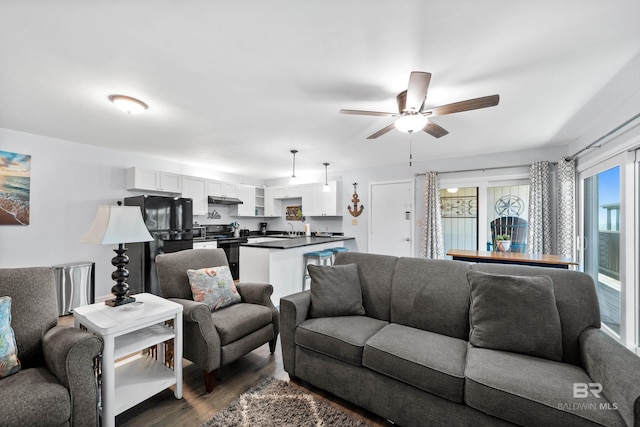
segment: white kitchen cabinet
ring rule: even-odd
[[[236,205],[231,206],[229,212],[231,216],[247,216],[256,217],[256,188],[252,186],[244,185],[237,185],[237,198],[243,202],[242,204]]]
[[[216,249],[217,247],[217,243],[214,239],[210,241],[194,242],[193,245],[193,249]]]
[[[220,181],[210,180],[208,182],[208,195],[212,196],[229,197],[237,198],[237,184],[224,182]]]
[[[151,191],[173,193],[181,193],[182,189],[182,175],[155,170],[144,169],[133,167],[126,170],[126,188],[129,190],[136,190]]]
[[[283,186],[271,187],[273,190],[273,199],[277,199],[298,198],[302,196],[302,187],[297,185],[293,186]]]
[[[281,216],[283,215],[281,199],[276,199],[274,194],[277,187],[266,187],[264,193],[264,217],[270,217]]]
[[[191,176],[182,176],[182,196],[184,197],[193,199],[193,215],[206,215],[208,211],[207,190],[207,183],[205,179]]]
[[[255,190],[255,210],[256,216],[260,217],[265,216],[265,188],[261,187],[256,187]]]
[[[302,191],[302,205],[303,215],[308,216],[341,216],[338,207],[338,200],[339,196],[338,191],[338,186],[336,181],[328,181],[330,192],[323,192],[325,186],[324,183],[317,183],[304,185]]]

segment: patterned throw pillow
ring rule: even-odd
[[[17,348],[13,329],[11,327],[11,297],[5,296],[0,298],[0,378],[3,378],[13,374],[19,371],[21,367],[20,361],[17,356]]]
[[[240,302],[241,298],[236,288],[230,270],[228,266],[223,266],[194,270],[190,269],[187,271],[194,301],[204,303],[213,311],[232,304]]]

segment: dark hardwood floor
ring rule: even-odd
[[[179,400],[174,397],[172,389],[165,390],[116,417],[116,425],[121,426],[179,426],[184,427],[199,426],[234,401],[242,394],[265,378],[270,376],[289,382],[289,377],[283,368],[280,343],[278,342],[276,353],[271,355],[267,344],[259,348],[237,361],[219,370],[215,389],[209,394],[205,393],[204,382],[200,368],[183,358],[183,398]],[[310,385],[303,386],[316,397],[373,426],[391,426],[391,423],[369,412]],[[60,317],[58,324],[73,325],[73,315]],[[291,383],[295,386],[304,387],[297,383]]]

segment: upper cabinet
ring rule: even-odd
[[[208,180],[208,195],[212,196],[229,197],[238,197],[237,192],[238,185],[230,183],[220,181]]]
[[[237,198],[244,202],[241,204],[230,206],[230,215],[235,216],[250,216],[254,217],[257,216],[256,211],[256,187],[251,186],[247,185],[242,185],[240,184],[236,186],[237,192]]]
[[[299,198],[302,197],[302,186],[295,186],[285,186],[269,187],[272,188],[273,199]]]
[[[133,167],[126,170],[126,188],[129,190],[137,190],[161,192],[174,193],[182,193],[182,175],[160,171],[144,169]]]
[[[339,196],[338,191],[338,186],[336,181],[328,181],[330,191],[326,192],[324,190],[325,185],[322,183],[317,183],[304,185],[302,189],[302,208],[304,216],[340,216],[338,205]]]
[[[182,176],[182,196],[184,197],[193,199],[193,215],[206,215],[208,211],[207,195],[207,181],[203,178],[187,176]]]

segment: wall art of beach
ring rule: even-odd
[[[29,225],[30,198],[30,176],[31,156],[23,154],[0,151],[0,225]]]

